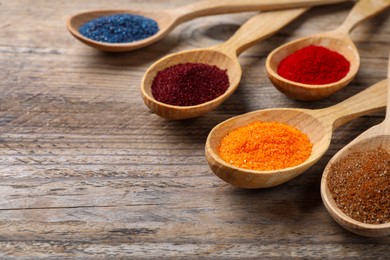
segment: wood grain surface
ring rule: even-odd
[[[389,259],[390,238],[365,238],[350,233],[335,223],[324,208],[320,195],[320,182],[323,169],[332,156],[360,133],[384,119],[384,112],[357,119],[336,130],[329,150],[319,162],[302,175],[285,184],[270,189],[248,190],[234,188],[213,175],[207,164],[204,153],[204,143],[211,128],[220,122],[233,116],[259,109],[277,107],[322,108],[338,103],[386,77],[390,38],[390,12],[384,13],[356,28],[351,35],[361,54],[361,68],[356,78],[343,90],[321,101],[311,102],[294,101],[277,91],[265,74],[265,56],[279,45],[296,38],[335,28],[344,20],[353,4],[314,8],[272,37],[243,53],[239,59],[243,69],[243,78],[236,92],[216,110],[196,119],[181,121],[169,121],[152,114],[144,104],[140,92],[140,82],[144,73],[153,62],[169,53],[214,45],[224,41],[255,13],[224,15],[201,18],[182,24],[161,41],[149,47],[132,52],[111,54],[98,51],[75,40],[65,28],[66,18],[78,12],[100,9],[164,9],[194,2],[189,0],[151,1],[133,0],[97,1],[2,0],[0,6],[0,258],[7,258],[214,258],[356,258]]]

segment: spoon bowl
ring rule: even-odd
[[[237,187],[249,189],[271,187],[284,183],[299,175],[318,161],[325,152],[329,146],[332,132],[328,126],[308,110],[300,109],[277,108],[252,112],[235,117],[221,123],[212,129],[208,136],[206,143],[206,158],[213,173],[223,180]],[[218,150],[223,138],[230,132],[235,129],[257,121],[266,122],[275,122],[284,123],[297,128],[302,132],[307,134],[313,146],[311,155],[305,162],[297,166],[286,168],[281,170],[261,171],[239,168],[225,162],[219,155]]]
[[[292,98],[299,100],[305,100],[309,101],[322,99],[340,90],[353,80],[359,69],[360,60],[358,51],[355,45],[347,35],[327,32],[299,39],[291,42],[279,47],[271,52],[267,58],[266,65],[268,76],[275,87],[284,94]],[[337,52],[345,57],[350,62],[350,68],[346,76],[336,82],[327,84],[319,85],[306,84],[292,81],[281,77],[278,73],[278,66],[283,59],[295,52],[310,45],[321,46]]]
[[[174,24],[174,17],[170,15],[166,12],[152,12],[133,10],[100,10],[96,11],[91,11],[77,14],[69,18],[67,22],[67,27],[70,33],[79,40],[84,43],[90,46],[103,51],[112,52],[118,52],[129,51],[144,47],[157,41],[166,35],[172,28]],[[79,32],[79,28],[87,22],[100,17],[113,15],[115,14],[129,14],[138,15],[146,17],[151,18],[157,22],[159,28],[163,28],[163,30],[161,29],[155,34],[145,39],[134,42],[124,43],[112,43],[96,41],[84,36]]]
[[[315,110],[286,108],[277,108],[255,111],[231,118],[215,126],[210,132],[207,139],[205,148],[206,158],[211,169],[216,176],[236,187],[252,189],[272,187],[286,182],[298,176],[318,161],[328,149],[332,136],[333,130],[353,119],[371,112],[382,110],[386,104],[386,79],[359,93],[352,97],[336,105],[327,108]],[[219,155],[219,147],[223,138],[231,131],[237,128],[256,121],[267,122],[275,122],[284,123],[295,127],[308,136],[310,141],[313,145],[310,157],[304,162],[296,166],[278,170],[266,171],[250,170],[236,167],[231,164],[224,161]]]
[[[149,11],[131,10],[99,10],[80,13],[68,18],[67,23],[67,27],[70,33],[76,38],[82,42],[90,46],[103,51],[112,52],[122,52],[135,50],[147,46],[161,39],[178,25],[192,19],[203,16],[219,14],[232,13],[251,11],[279,10],[281,9],[305,7],[345,2],[346,0],[281,0],[277,1],[271,0],[220,0],[218,1],[200,1],[184,6],[168,10]],[[79,33],[79,29],[82,25],[91,20],[103,16],[108,16],[114,14],[131,14],[140,15],[154,20],[158,23],[159,30],[155,35],[139,41],[124,43],[109,43],[96,41],[88,38]]]
[[[334,156],[329,162],[324,171],[321,181],[321,195],[324,205],[331,216],[339,225],[352,232],[363,236],[374,237],[385,236],[390,234],[390,222],[382,224],[369,224],[358,221],[345,214],[337,205],[328,187],[328,181],[327,181],[331,167],[336,162],[354,152],[363,152],[368,150],[381,148],[390,153],[390,134],[384,134],[384,125],[379,125],[371,128],[365,132],[337,153]]]
[[[327,210],[334,220],[346,229],[354,233],[365,236],[374,237],[389,235],[390,233],[390,222],[379,224],[369,224],[363,223],[352,218],[345,214],[337,205],[328,187],[328,178],[333,164],[344,158],[352,153],[359,152],[363,152],[380,148],[386,150],[389,154],[390,150],[390,60],[389,62],[388,68],[387,97],[387,106],[385,119],[382,123],[372,127],[360,135],[334,155],[325,168],[321,181],[321,196],[324,204]]]
[[[345,87],[357,74],[360,64],[360,60],[358,50],[349,36],[350,31],[361,22],[380,13],[390,6],[390,1],[372,0],[362,0],[357,2],[342,25],[333,31],[325,32],[301,38],[285,44],[272,51],[268,56],[266,62],[266,68],[269,79],[278,90],[284,94],[294,99],[308,101],[319,100],[329,96]],[[299,83],[286,79],[278,74],[278,66],[283,59],[295,52],[310,45],[321,46],[337,52],[345,57],[350,62],[350,68],[348,73],[341,79],[336,82],[320,85]]]
[[[216,108],[234,92],[238,86],[241,78],[242,72],[237,56],[242,52],[257,42],[270,36],[296,18],[307,10],[307,8],[294,9],[264,12],[257,15],[250,19],[243,25],[239,29],[229,40],[222,44],[213,47],[181,52],[169,55],[157,61],[148,69],[143,78],[141,84],[141,92],[144,102],[153,112],[162,117],[175,120],[193,118],[206,113]],[[174,65],[188,63],[200,63],[218,67],[219,69],[226,70],[229,80],[229,87],[225,93],[218,97],[210,101],[194,106],[178,106],[166,104],[158,101],[152,96],[152,83],[158,72]]]
[[[170,55],[166,57],[162,60],[152,65],[145,74],[141,84],[142,95],[144,102],[153,112],[162,117],[169,119],[184,119],[196,117],[216,108],[234,92],[238,86],[242,73],[241,67],[237,60],[217,50],[215,50],[211,49],[192,50]],[[212,66],[216,66],[222,70],[226,70],[229,80],[229,87],[225,93],[215,99],[198,105],[190,106],[179,106],[171,105],[157,101],[153,96],[151,87],[154,79],[158,72],[168,67],[178,64],[183,64],[186,63],[198,63],[207,64]]]

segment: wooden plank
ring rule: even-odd
[[[149,111],[141,99],[139,87],[143,74],[152,63],[168,53],[215,45],[227,39],[252,13],[204,17],[181,25],[159,43],[134,52],[111,54],[99,52],[78,42],[65,29],[66,18],[74,13],[102,8],[162,9],[194,2],[174,0],[132,1],[119,0],[109,4],[102,1],[59,1],[37,0],[33,5],[27,0],[1,1],[0,13],[0,257],[33,258],[121,258],[293,258],[387,258],[390,237],[375,239],[356,236],[337,225],[326,212],[319,194],[321,174],[328,160],[340,149],[360,133],[383,120],[384,113],[378,113],[355,120],[335,131],[330,149],[318,163],[301,176],[281,186],[262,190],[244,190],[233,188],[213,175],[204,156],[204,143],[211,128],[229,117],[258,109],[277,107],[323,108],[337,103],[385,78],[390,38],[390,20],[387,12],[360,26],[351,34],[360,51],[362,64],[358,76],[347,88],[328,98],[317,102],[301,102],[289,99],[275,89],[267,78],[264,68],[266,55],[277,46],[292,39],[337,27],[344,19],[352,5],[348,3],[330,7],[315,8],[274,36],[244,52],[239,60],[243,67],[243,78],[237,91],[218,109],[200,118],[175,122],[160,118]]]

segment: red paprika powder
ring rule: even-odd
[[[186,63],[174,65],[158,72],[153,81],[151,87],[153,96],[156,100],[167,104],[179,106],[189,106],[201,104],[212,100],[225,93],[229,86],[229,79],[226,70],[221,69],[216,66],[212,66],[207,64],[197,63]]]
[[[306,84],[317,85],[327,84],[339,81],[341,79],[349,72],[350,64],[348,60],[342,55],[325,47],[310,45],[295,52],[283,59],[278,66],[278,74],[284,78],[292,81]]]

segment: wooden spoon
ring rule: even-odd
[[[295,99],[302,100],[318,100],[326,97],[338,91],[348,84],[355,76],[359,68],[360,63],[359,52],[349,36],[349,32],[359,23],[381,12],[390,6],[390,0],[361,0],[355,5],[342,25],[333,31],[325,32],[298,39],[279,47],[269,54],[266,61],[266,67],[268,75],[271,81],[277,89],[286,95]],[[337,52],[343,55],[350,63],[350,69],[346,76],[338,81],[333,83],[321,85],[313,85],[300,83],[288,80],[282,77],[277,73],[277,69],[280,62],[286,57],[300,49],[310,45],[324,46],[329,49]]]
[[[67,21],[67,27],[72,35],[84,43],[100,50],[112,52],[118,52],[134,50],[144,47],[157,41],[166,35],[178,25],[194,18],[203,16],[228,13],[232,13],[248,11],[280,9],[295,8],[338,3],[348,1],[346,0],[280,0],[276,1],[272,0],[225,0],[211,1],[196,2],[182,7],[164,11],[148,11],[126,10],[103,10],[91,11],[77,14],[71,17]],[[158,23],[159,29],[158,33],[146,39],[134,42],[126,43],[111,43],[99,42],[85,37],[79,33],[79,28],[87,22],[98,17],[111,15],[120,13],[126,13],[139,15],[153,19]]]
[[[214,127],[209,134],[206,143],[205,150],[207,160],[211,169],[218,177],[234,186],[242,188],[263,188],[275,186],[286,182],[302,173],[318,161],[327,150],[331,141],[333,130],[355,118],[359,117],[368,113],[384,109],[386,102],[386,80],[383,80],[358,94],[336,105],[327,108],[315,110],[286,108],[275,108],[256,111],[237,116],[227,120]],[[284,123],[297,128],[308,136],[313,145],[310,157],[304,162],[296,166],[278,170],[266,171],[259,171],[240,168],[226,162],[219,157],[219,147],[223,138],[231,131],[239,127],[244,126],[255,121]]]
[[[214,109],[230,96],[237,88],[241,78],[242,72],[237,56],[242,52],[257,42],[270,36],[277,31],[307,10],[307,8],[301,9],[294,9],[266,12],[261,13],[248,20],[229,40],[222,44],[213,47],[181,52],[169,55],[157,61],[148,69],[143,78],[141,85],[141,91],[145,104],[154,112],[160,116],[169,119],[184,119],[196,117],[208,112]],[[210,101],[198,105],[190,106],[176,106],[163,103],[158,101],[153,97],[151,88],[153,80],[159,71],[171,66],[187,62],[214,65],[221,69],[226,70],[229,78],[229,87],[225,93],[218,97]]]
[[[373,149],[381,148],[390,152],[390,80],[388,82],[387,108],[385,120],[380,124],[373,127],[364,132],[334,155],[327,165],[324,171],[321,182],[321,196],[324,204],[329,213],[334,219],[338,223],[345,228],[350,231],[360,235],[372,237],[390,235],[390,222],[382,224],[368,224],[360,222],[351,218],[342,212],[340,208],[336,204],[328,188],[327,178],[330,171],[331,166],[342,158],[354,152],[362,152]],[[390,79],[390,63],[389,65],[388,74],[388,79]]]

